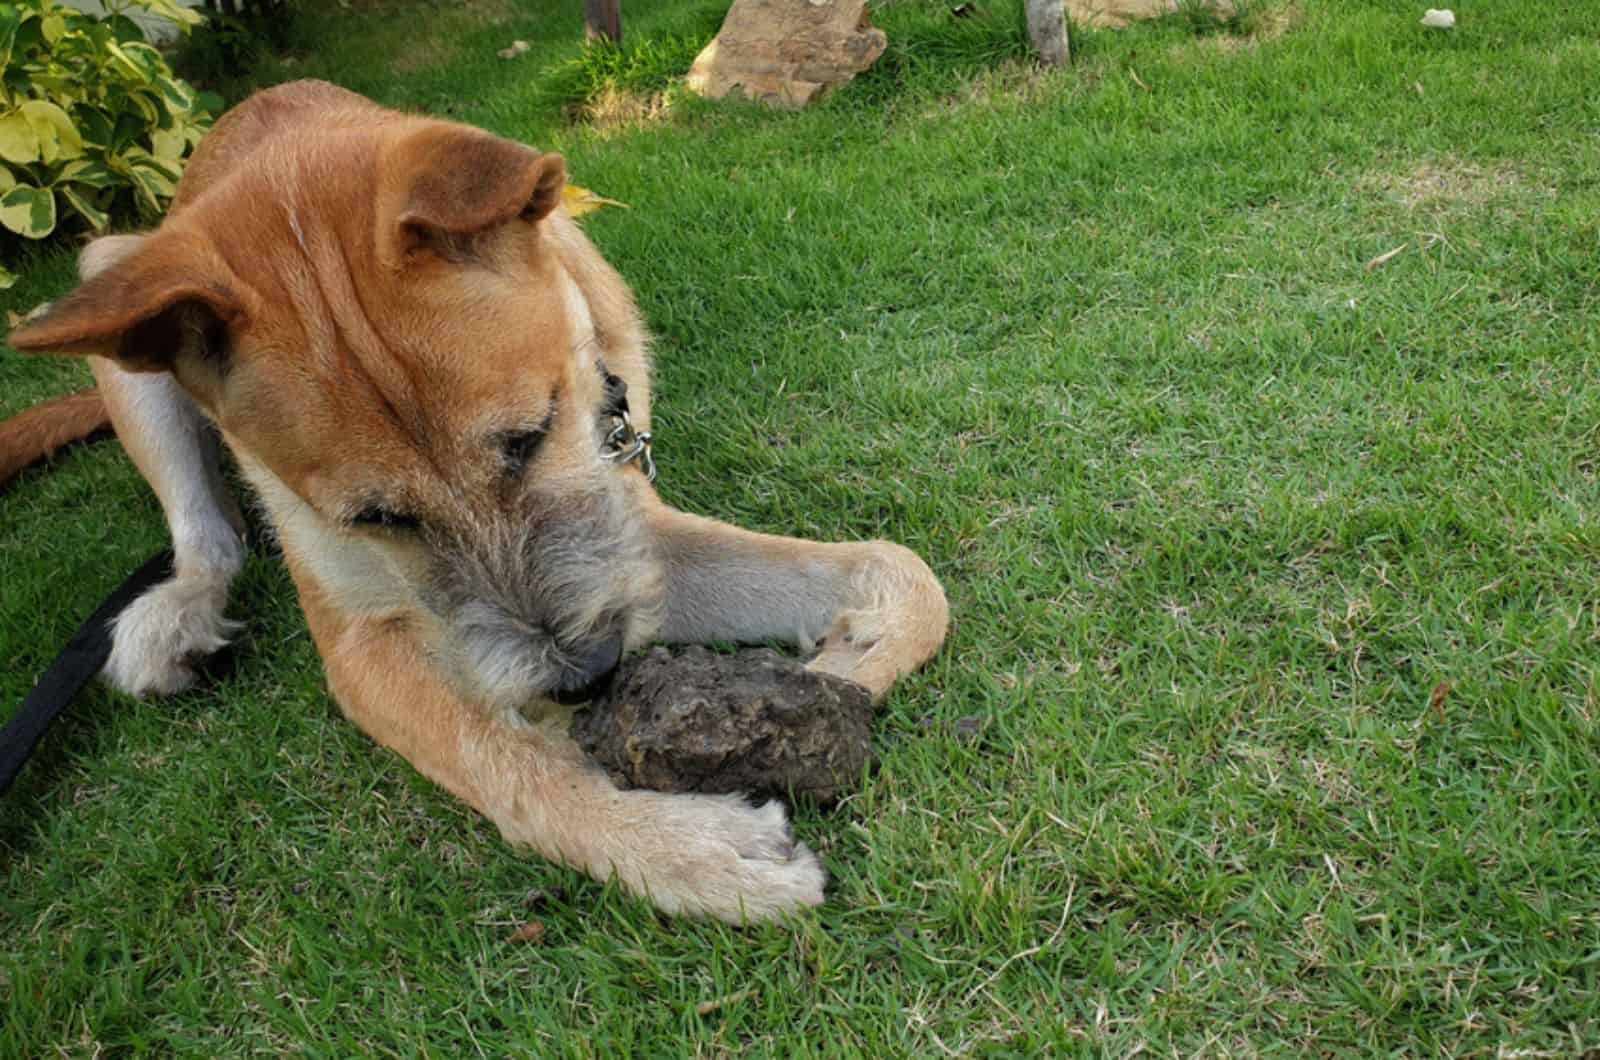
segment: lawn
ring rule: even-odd
[[[670,83],[721,13],[715,0],[625,4],[630,61],[582,60],[574,0],[354,0],[305,17],[293,49],[259,66],[258,81],[323,75],[388,103],[450,116],[565,152],[575,181],[630,204],[586,218],[587,230],[635,288],[658,339],[657,455],[670,502],[767,531],[828,538],[892,537],[925,556],[948,588],[954,623],[945,651],[886,700],[875,733],[880,769],[839,809],[801,808],[796,827],[832,873],[828,903],[786,925],[747,930],[665,918],[619,892],[527,855],[337,716],[280,562],[253,556],[231,609],[250,630],[212,684],[165,703],[88,692],[0,805],[0,1055],[718,1056],[1341,1055],[1567,1056],[1600,1049],[1600,47],[1591,13],[1569,0],[1463,1],[1449,33],[1419,27],[1423,5],[1377,0],[1258,0],[1225,25],[1188,15],[1118,32],[1079,32],[1073,68],[1044,74],[1026,65],[1014,0],[981,0],[973,19],[910,0],[876,10],[893,43],[878,67],[819,107],[796,115],[686,100]],[[0,497],[0,714],[8,711],[102,596],[165,541],[159,508],[114,443],[71,451]],[[83,379],[81,366],[26,360],[0,355],[0,414]],[[23,259],[11,309],[56,296],[71,283],[70,250],[50,245]],[[518,61],[494,54],[518,37],[535,46]],[[540,941],[510,938],[536,919]]]

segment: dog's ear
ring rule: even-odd
[[[519,217],[527,221],[541,221],[558,205],[566,179],[564,161],[559,154],[541,154],[531,148],[466,126],[432,125],[413,133],[396,145],[393,164],[403,183],[393,221],[401,247],[409,248],[432,235],[469,236]]]
[[[82,258],[86,280],[75,290],[30,318],[8,335],[10,345],[22,352],[67,355],[98,355],[116,360],[120,366],[132,371],[167,371],[184,355],[220,362],[226,353],[229,330],[242,322],[243,308],[229,281],[232,274],[204,248],[188,245],[194,241],[159,233],[136,240],[122,239],[121,245],[99,254],[96,249],[104,240],[91,245]]]

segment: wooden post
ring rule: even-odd
[[[1064,0],[1024,0],[1027,26],[1032,45],[1044,64],[1054,66],[1063,65],[1070,60],[1070,47],[1064,12]]]
[[[586,40],[603,39],[619,45],[622,37],[621,0],[584,0],[585,34]]]

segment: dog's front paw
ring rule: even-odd
[[[226,581],[203,577],[178,578],[162,583],[139,597],[120,614],[114,623],[112,651],[102,674],[117,689],[139,697],[169,695],[191,686],[196,678],[196,665],[223,647],[240,625],[224,616]]]
[[[870,556],[852,576],[852,605],[842,609],[816,644],[817,654],[807,665],[810,670],[835,675],[866,687],[875,701],[880,699],[897,678],[914,670],[936,652],[946,636],[949,613],[945,594],[935,575],[917,555],[904,547],[886,542],[872,542]]]
[[[822,901],[826,874],[817,856],[791,836],[785,808],[775,800],[755,808],[736,796],[668,795],[630,791],[629,796],[649,801],[647,830],[629,852],[631,872],[617,866],[624,880],[669,913],[713,916],[734,924],[767,920]]]
[[[807,670],[833,675],[867,687],[876,700],[899,674],[888,649],[878,650],[886,635],[892,637],[893,633],[879,611],[857,610],[841,613],[815,645],[816,653],[807,664]]]

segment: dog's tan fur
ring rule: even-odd
[[[562,160],[463,126],[391,112],[331,85],[303,81],[259,94],[224,117],[194,155],[168,219],[152,234],[101,239],[84,252],[82,286],[10,336],[19,350],[88,354],[118,436],[165,506],[178,554],[176,577],[136,603],[118,624],[108,678],[135,694],[171,692],[193,680],[192,661],[227,638],[226,587],[241,562],[238,513],[223,491],[211,432],[220,432],[270,513],[338,703],[359,726],[494,821],[509,839],[648,896],[667,911],[756,920],[822,900],[823,871],[812,853],[790,839],[783,809],[729,798],[618,791],[566,737],[548,695],[615,665],[615,651],[652,641],[779,640],[821,647],[809,666],[863,683],[877,698],[942,644],[948,614],[940,584],[917,556],[893,543],[823,544],[752,533],[664,506],[636,466],[615,466],[598,451],[606,384],[597,362],[625,381],[635,424],[649,428],[649,363],[645,336],[626,285],[556,206],[565,178]]]
[[[52,455],[57,449],[109,427],[109,416],[103,400],[95,390],[89,390],[62,396],[27,410],[0,423],[0,488],[5,485],[28,465]]]

